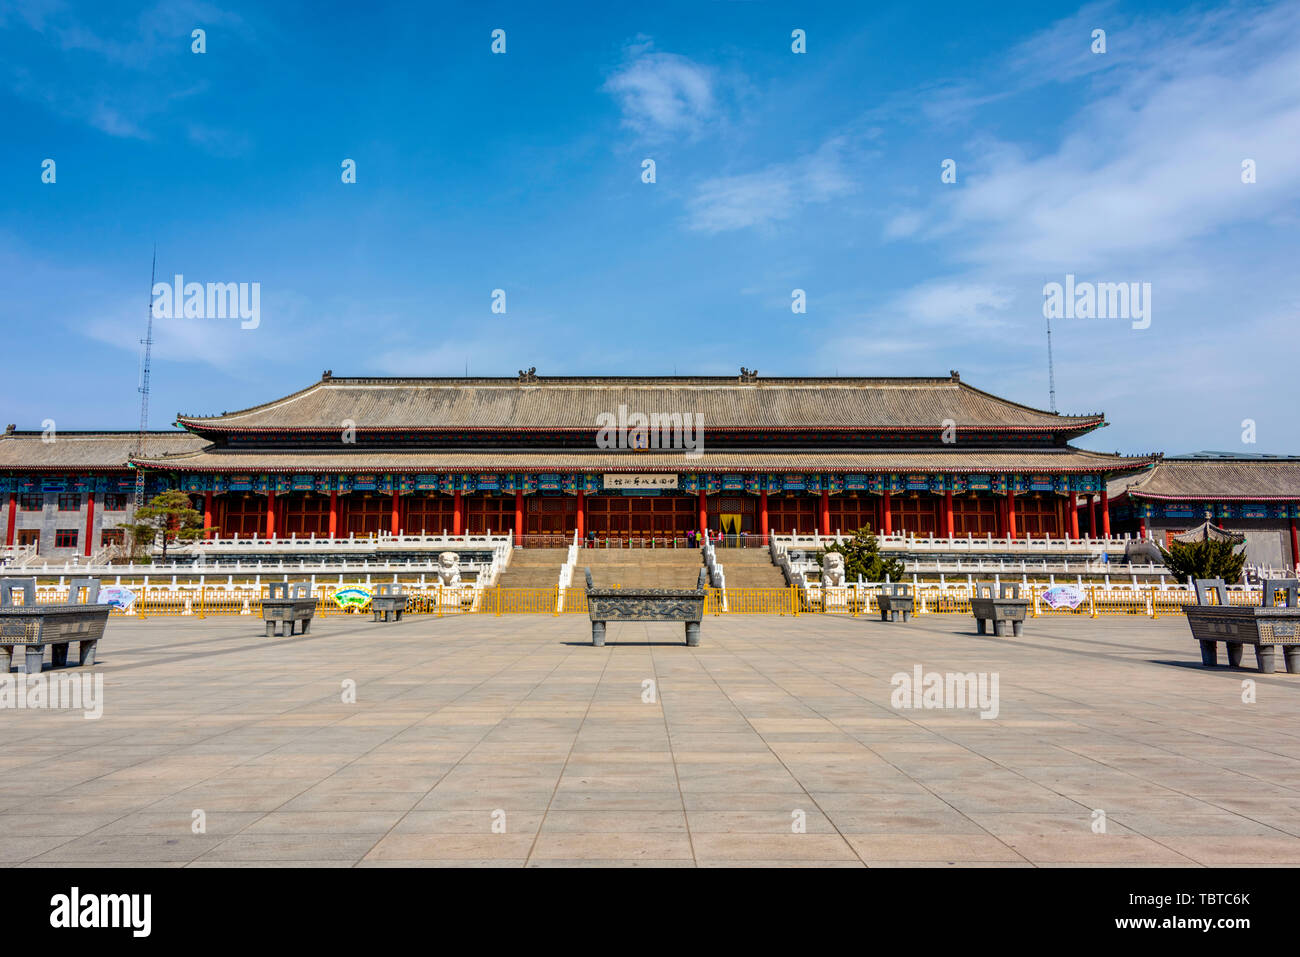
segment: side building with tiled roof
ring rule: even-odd
[[[1296,532],[1300,513],[1300,457],[1206,453],[1165,457],[1141,474],[1111,478],[1109,490],[1112,520],[1116,529],[1153,537],[1166,546],[1173,536],[1209,521],[1219,527],[1245,535],[1246,552],[1249,562],[1278,569],[1296,565],[1300,558],[1300,535]]]
[[[574,534],[623,539],[681,535],[702,528],[740,535],[857,529],[963,536],[1059,536],[1079,534],[1074,495],[1090,492],[1105,496],[1109,479],[1149,467],[1155,457],[1109,455],[1077,449],[1070,442],[1105,424],[1102,414],[1060,415],[1012,402],[964,383],[956,373],[934,378],[762,378],[746,370],[738,377],[540,377],[529,371],[516,378],[337,378],[328,373],[307,388],[252,408],[215,416],[179,415],[176,423],[185,429],[130,455],[132,435],[124,434],[117,475],[125,482],[137,465],[157,484],[187,490],[222,536],[345,536],[387,532],[460,534],[493,531],[571,539]],[[93,470],[79,466],[74,449],[49,450],[27,435],[0,440],[0,481],[8,481],[9,498],[31,486],[34,474],[63,470],[78,489]]]
[[[96,554],[100,549],[121,543],[124,535],[120,526],[130,521],[134,510],[135,472],[129,461],[140,440],[139,432],[104,432],[20,431],[10,425],[0,437],[0,522],[5,530],[5,545],[35,546],[39,554],[65,559]],[[163,456],[196,451],[210,444],[199,436],[183,431],[145,433],[143,448],[146,454]],[[168,487],[165,476],[149,476],[145,491],[152,495]]]

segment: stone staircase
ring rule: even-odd
[[[590,567],[596,587],[610,587],[617,585],[625,588],[638,587],[694,588],[703,563],[700,551],[695,549],[626,549],[580,548],[574,572],[574,586],[585,585],[584,567]]]
[[[732,548],[716,550],[717,561],[723,566],[727,588],[781,588],[787,585],[782,571],[773,564],[767,549],[753,548],[753,549]]]
[[[558,585],[560,570],[567,558],[567,548],[516,548],[511,556],[510,563],[498,580],[498,586],[508,588],[554,588]]]

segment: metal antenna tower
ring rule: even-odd
[[[1049,373],[1049,405],[1050,411],[1054,413],[1057,411],[1056,406],[1055,386],[1054,377],[1054,367],[1052,347],[1051,321],[1049,315],[1047,318],[1047,349]]]
[[[133,458],[137,459],[143,455],[145,436],[148,426],[148,416],[152,336],[152,292],[156,275],[156,246],[155,244],[151,268],[150,297],[149,302],[146,337],[140,341],[144,347],[138,391],[140,395],[140,418],[139,429]],[[135,481],[134,505],[137,510],[144,505],[145,478],[143,469],[137,463]]]

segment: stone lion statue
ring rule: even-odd
[[[437,572],[440,584],[446,586],[460,585],[459,555],[455,552],[446,551],[439,554]]]
[[[822,581],[824,585],[836,587],[844,585],[845,577],[845,568],[843,556],[836,552],[830,552],[823,556],[822,565]]]

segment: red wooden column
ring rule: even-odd
[[[213,517],[213,510],[214,494],[212,490],[207,490],[204,494],[204,507],[203,524],[205,529],[212,528],[214,524]],[[213,532],[205,530],[204,537],[209,538],[213,537]]]
[[[8,503],[7,523],[6,534],[6,545],[11,547],[14,543],[16,522],[17,500],[17,492],[11,490],[9,494]]]
[[[515,496],[515,515],[514,522],[515,542],[516,546],[523,546],[524,524],[524,494],[522,489],[516,489]]]
[[[332,539],[338,537],[338,495],[337,490],[330,490],[330,496],[329,519],[329,537]]]
[[[1070,537],[1073,539],[1079,539],[1079,507],[1076,495],[1071,494],[1071,501],[1069,509],[1070,513]]]
[[[268,490],[267,495],[266,530],[266,537],[272,539],[276,538],[276,507],[275,494],[274,490]]]
[[[891,493],[885,490],[882,497],[882,526],[884,535],[892,535],[892,527]]]
[[[1100,502],[1102,529],[1103,536],[1110,537],[1110,522],[1108,496],[1108,489],[1103,485],[1100,495],[1101,495]]]
[[[1139,516],[1139,537],[1143,539],[1147,538],[1147,529],[1145,516]],[[1294,521],[1292,524],[1292,528],[1293,540],[1294,538],[1295,530]]]
[[[1300,565],[1300,538],[1297,533],[1297,522],[1295,518],[1290,519],[1290,533],[1293,565]]]
[[[821,505],[820,512],[822,529],[820,534],[827,535],[832,535],[834,530],[831,527],[829,503],[829,490],[823,489],[821,493]]]
[[[87,505],[86,529],[84,555],[88,557],[92,554],[92,541],[94,522],[95,494],[92,488],[88,495]]]
[[[946,535],[949,540],[955,538],[955,526],[954,515],[953,492],[949,489],[945,490],[944,513]]]
[[[700,531],[707,531],[708,525],[707,498],[705,490],[701,489],[699,493],[699,525]]]
[[[765,489],[760,492],[759,512],[760,514],[760,533],[763,537],[764,545],[768,541],[770,533],[770,527],[768,505],[768,493]]]
[[[1012,540],[1017,539],[1014,499],[1015,495],[1014,491],[1009,490],[1007,496],[1007,537]]]
[[[576,530],[577,536],[580,542],[585,538],[586,532],[586,518],[585,513],[586,507],[585,494],[583,489],[578,489],[576,495],[577,500],[576,505]]]
[[[1096,503],[1095,499],[1091,493],[1087,495],[1089,511],[1089,532],[1091,537],[1096,537],[1099,530],[1097,519]]]
[[[453,514],[453,534],[458,536],[463,534],[464,525],[463,499],[461,490],[454,491]]]
[[[400,534],[401,528],[400,503],[400,492],[395,488],[392,494],[391,521],[391,533],[395,536]]]

